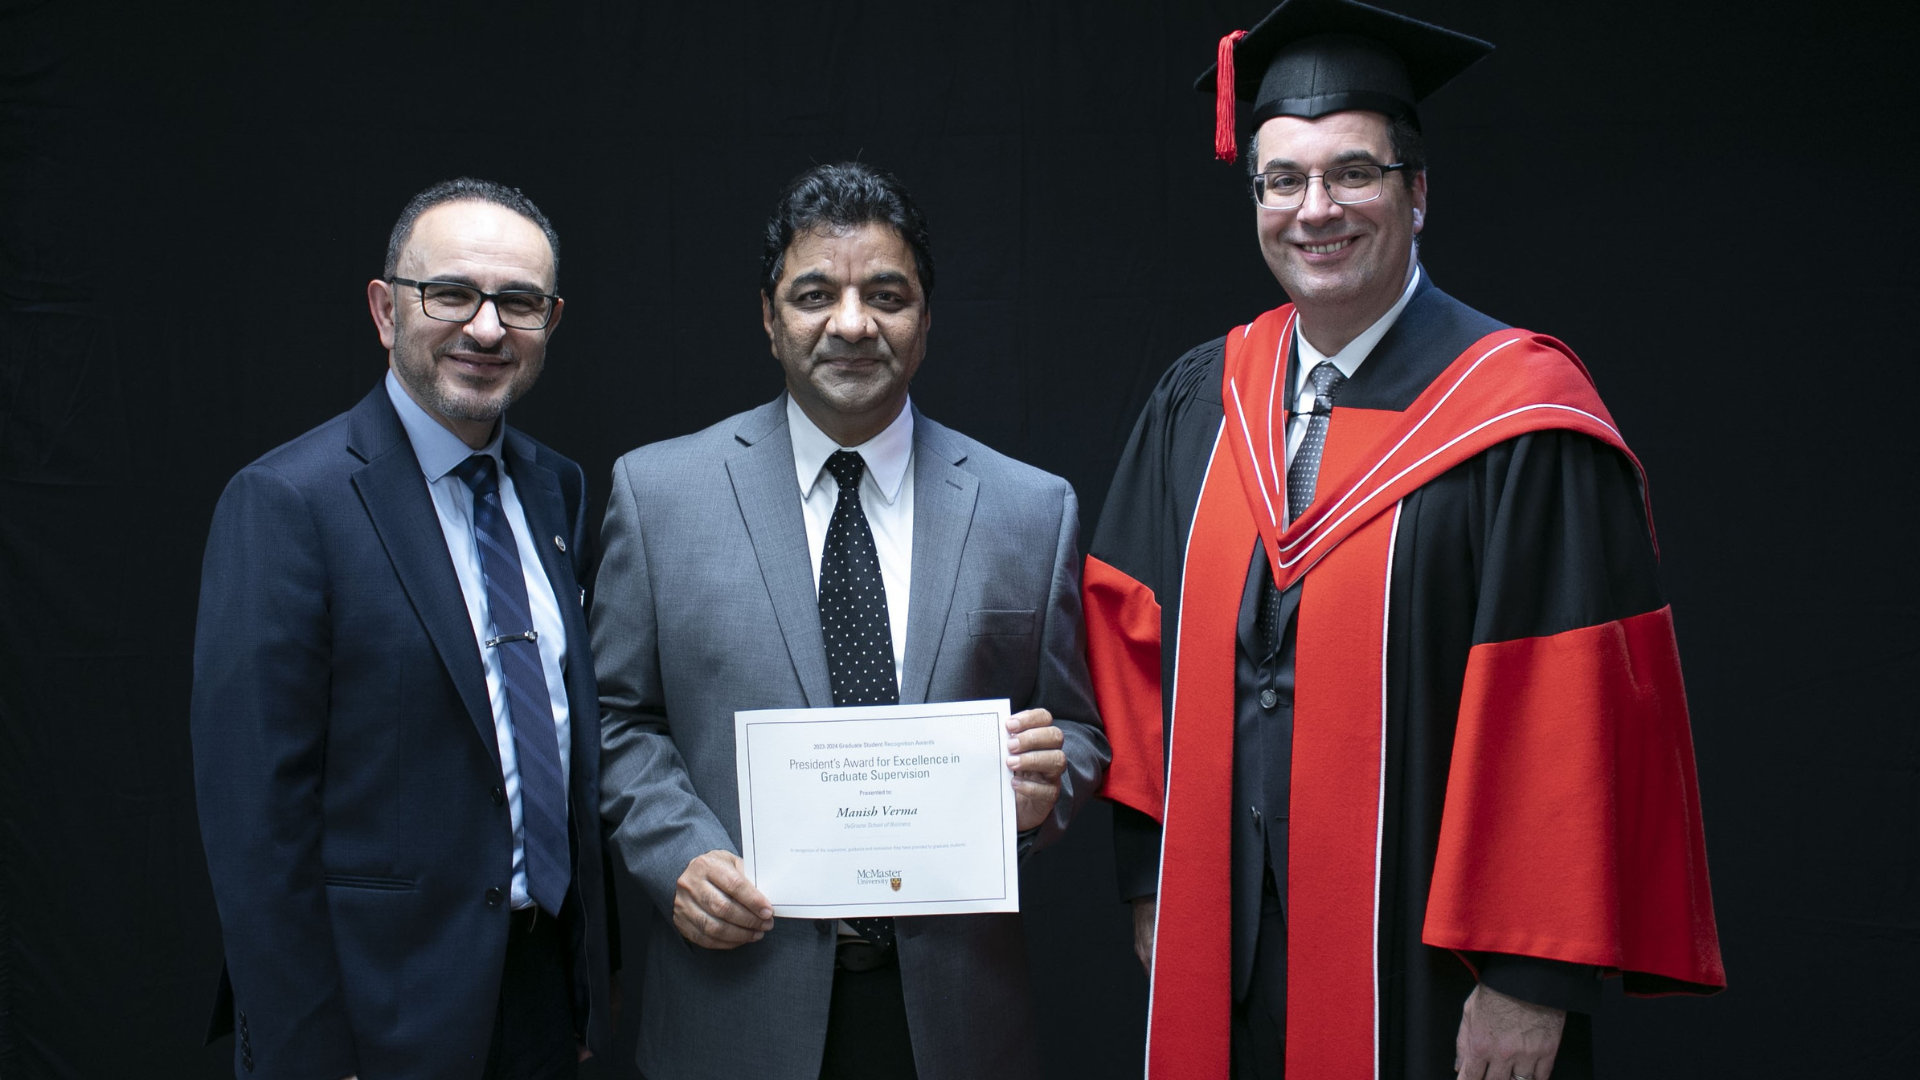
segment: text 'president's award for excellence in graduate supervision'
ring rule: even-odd
[[[742,844],[746,872],[782,917],[835,918],[1019,911],[1014,795],[1007,760],[1009,701],[1002,700],[736,712],[735,727]]]

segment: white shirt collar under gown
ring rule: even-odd
[[[1394,306],[1345,346],[1330,357],[1317,350],[1301,332],[1294,335],[1299,363],[1295,370],[1293,390],[1295,397],[1294,413],[1287,432],[1286,458],[1290,463],[1299,444],[1304,438],[1314,402],[1314,395],[1308,376],[1320,362],[1330,362],[1348,378],[1352,378],[1377,344],[1398,319],[1413,296],[1422,272],[1416,261],[1411,269],[1405,286]]]

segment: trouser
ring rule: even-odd
[[[863,942],[848,942],[838,946],[821,1080],[917,1080],[896,948],[877,950]]]
[[[577,1074],[578,1049],[573,1025],[566,939],[558,921],[535,908],[511,912],[506,954],[498,1006],[483,1080],[572,1080]]]
[[[1286,954],[1287,930],[1283,908],[1270,872],[1266,876],[1251,976],[1246,996],[1232,1005],[1231,1027],[1232,1080],[1284,1080],[1286,1029]]]

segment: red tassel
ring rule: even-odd
[[[1233,57],[1233,47],[1248,31],[1236,30],[1222,37],[1219,42],[1217,63],[1215,154],[1217,159],[1231,163],[1237,159],[1235,132],[1235,77]]]

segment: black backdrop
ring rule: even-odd
[[[136,5],[0,1],[0,1074],[8,1079],[222,1076],[231,1047],[199,1048],[220,950],[193,805],[186,709],[199,556],[214,499],[235,469],[355,402],[382,371],[363,296],[401,203],[428,182],[467,172],[522,185],[559,225],[568,311],[542,383],[513,420],[583,463],[603,500],[610,462],[628,447],[701,427],[778,391],[755,309],[759,228],[781,182],[810,163],[858,156],[901,174],[929,213],[941,277],[931,349],[914,395],[926,412],[1074,482],[1092,526],[1120,445],[1149,386],[1176,354],[1280,300],[1256,250],[1241,173],[1210,161],[1212,102],[1187,88],[1222,33],[1263,15],[1266,1],[614,6],[571,3]],[[1920,723],[1898,676],[1915,665],[1916,570],[1899,555],[1913,501],[1915,348],[1897,329],[1916,304],[1911,15],[1855,0],[1774,10],[1702,2],[1398,0],[1399,9],[1494,39],[1500,51],[1423,110],[1434,151],[1426,264],[1449,291],[1503,319],[1556,334],[1579,350],[1648,468],[1689,680],[1720,925],[1733,988],[1714,1000],[1606,1001],[1600,1059],[1615,1077],[1880,1075],[1915,1055],[1920,924]],[[1048,1055],[1062,1076],[1119,1077],[1138,1069],[1145,990],[1111,886],[1107,813],[1098,807],[1026,871],[1026,911]],[[631,1022],[592,1077],[630,1077]]]

